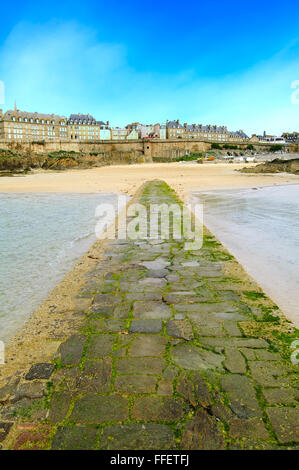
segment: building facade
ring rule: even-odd
[[[138,122],[137,122],[126,125],[126,130],[127,128],[130,132],[133,130],[137,131],[138,135],[138,138],[145,139],[150,138],[154,138],[165,139],[166,137],[166,129],[165,125],[161,125],[158,123],[154,124],[142,124]]]
[[[169,139],[183,138],[185,133],[185,131],[184,126],[181,125],[179,120],[175,120],[177,121],[167,121],[166,124],[166,138]]]
[[[67,121],[66,117],[52,114],[31,113],[31,112],[20,111],[15,106],[15,110],[10,110],[4,113],[0,109],[0,138],[19,141],[21,140],[30,141],[53,140],[68,140]]]
[[[135,129],[133,129],[127,134],[126,139],[129,140],[138,140],[139,136],[139,134],[137,130]]]
[[[288,133],[286,132],[282,134],[282,136],[285,140],[286,142],[291,144],[294,143],[298,142],[299,137],[299,133],[298,132]]]
[[[111,140],[111,133],[108,120],[106,124],[102,121],[97,121],[94,117],[89,114],[71,114],[67,122],[68,132],[68,136],[70,140]]]
[[[171,139],[176,139],[180,138],[185,139],[197,139],[210,140],[214,142],[225,143],[234,140],[244,141],[249,139],[247,135],[242,131],[232,132],[228,131],[227,127],[223,126],[210,125],[194,124],[189,124],[185,123],[182,125],[179,120],[174,121],[166,121],[166,138]]]
[[[276,144],[280,144],[284,145],[287,143],[291,144],[292,143],[296,142],[296,135],[299,135],[295,132],[291,134],[285,133],[281,136],[280,137],[273,135],[268,135],[265,130],[263,134],[264,135],[259,135],[253,134],[249,141],[252,143],[263,143]],[[290,140],[287,139],[289,138]]]
[[[113,127],[115,128],[111,128],[111,139],[114,140],[125,140],[127,136],[131,131],[129,129],[125,128]]]
[[[69,118],[62,116],[51,114],[32,113],[20,111],[16,108],[4,113],[0,109],[0,139],[35,141],[49,140],[86,141],[113,140],[163,139],[195,139],[220,143],[233,142],[244,142],[249,141],[249,137],[241,130],[234,132],[230,131],[224,126],[180,123],[179,120],[168,121],[164,124],[142,124],[138,122],[128,124],[125,128],[117,127],[110,127],[109,121],[97,121],[91,114],[71,114]],[[289,143],[295,142],[298,138],[299,134],[295,132],[291,134],[284,134],[285,140]],[[265,132],[263,136],[257,136],[250,138],[271,142],[276,140],[271,136],[267,136]]]
[[[194,124],[190,125],[184,124],[188,138],[199,138],[211,140],[226,143],[229,139],[229,133],[226,127],[222,126],[217,126],[207,125],[197,124],[199,125]]]
[[[161,125],[160,126],[160,139],[166,140],[164,139],[168,138],[166,136],[166,126],[167,125],[163,124]]]
[[[250,140],[246,133],[242,130],[241,130],[234,132],[230,132],[229,135],[229,141],[232,141],[245,142]]]
[[[100,140],[111,140],[111,131],[109,121],[106,122],[106,125],[103,121],[99,121],[98,125],[99,123],[100,131],[99,129]]]

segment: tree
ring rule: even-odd
[[[273,144],[275,145],[271,145],[270,150],[271,152],[275,152],[280,151],[283,149],[283,145],[281,144]]]

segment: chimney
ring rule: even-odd
[[[110,124],[109,121],[106,122],[107,128]]]

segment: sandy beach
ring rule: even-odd
[[[149,180],[157,178],[162,179],[175,189],[181,198],[185,200],[191,190],[225,189],[258,186],[265,186],[290,183],[299,181],[299,176],[284,174],[274,175],[244,174],[234,171],[245,166],[244,164],[210,163],[200,165],[196,163],[150,163],[152,164],[119,165],[81,170],[71,170],[60,172],[45,171],[32,173],[24,176],[10,177],[1,177],[0,182],[0,192],[7,193],[46,192],[80,193],[121,192],[132,196],[140,185]],[[248,168],[255,164],[247,164]]]

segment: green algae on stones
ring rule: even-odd
[[[222,354],[217,354],[211,351],[206,350],[197,346],[193,344],[180,343],[173,348],[171,352],[171,358],[176,364],[182,368],[192,370],[205,370],[214,369],[223,370],[222,363],[225,358]]]

